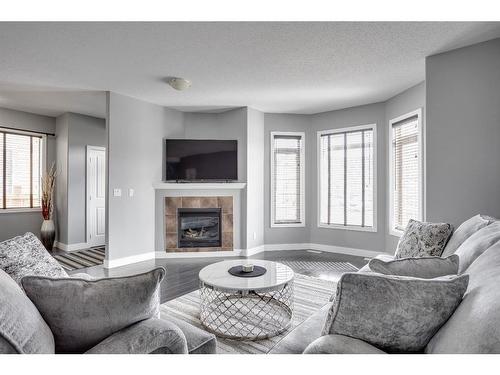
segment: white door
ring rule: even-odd
[[[105,148],[93,146],[87,146],[87,243],[91,246],[103,246],[105,243],[105,201],[106,159],[106,153]]]

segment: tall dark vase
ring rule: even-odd
[[[42,224],[41,231],[41,241],[44,246],[48,251],[52,251],[54,243],[55,237],[55,226],[53,220],[49,219],[50,220],[44,220]]]

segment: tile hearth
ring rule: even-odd
[[[233,196],[197,197],[190,197],[165,197],[165,248],[166,252],[194,252],[217,251],[233,251]],[[202,209],[217,208],[221,209],[221,224],[222,247],[179,247],[178,220],[178,208],[198,208]]]

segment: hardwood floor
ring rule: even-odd
[[[69,272],[70,274],[83,273],[83,272],[96,277],[108,277],[128,275],[149,270],[157,266],[163,266],[166,270],[166,276],[162,283],[161,290],[161,301],[162,303],[198,289],[198,274],[201,269],[207,265],[227,259],[239,259],[236,257],[214,257],[210,258],[170,259],[158,259],[115,268],[108,270],[101,266],[92,267]],[[358,268],[360,268],[368,262],[368,259],[361,257],[349,255],[314,251],[304,250],[295,250],[293,251],[278,251],[266,252],[250,257],[250,259],[261,259],[278,261],[283,260],[288,261],[290,266],[296,272],[316,277],[332,280],[337,280],[344,271],[338,270],[333,270],[321,267],[318,269],[310,268],[305,271],[303,268],[294,266],[295,263],[302,264],[313,261],[316,265],[319,262],[347,262]]]

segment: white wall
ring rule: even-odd
[[[107,121],[108,143],[107,153],[108,171],[107,228],[107,254],[106,265],[111,265],[121,258],[131,257],[131,261],[153,256],[155,248],[155,194],[152,184],[162,180],[163,168],[163,144],[166,137],[183,137],[183,113],[114,93],[108,93],[108,112]],[[113,193],[114,188],[122,188],[122,197],[114,197]],[[127,191],[130,187],[136,191],[133,197],[129,197]]]
[[[431,221],[444,221],[458,225],[466,219],[478,213],[500,217],[500,67],[500,38],[486,42],[428,57],[426,61],[426,83],[427,129],[426,134],[427,146],[427,219]]]
[[[0,108],[0,127],[6,127],[29,131],[51,133],[55,133],[56,125],[55,118],[19,111],[4,108]],[[38,236],[40,232],[41,224],[43,220],[40,212],[8,213],[4,213],[0,212],[0,241],[6,240],[15,236],[23,234],[26,232],[31,232]],[[56,139],[52,136],[47,136],[47,165],[50,166],[55,159]]]
[[[245,248],[250,249],[264,245],[264,196],[265,192],[264,187],[264,169],[265,164],[264,153],[265,132],[264,119],[264,114],[252,108],[248,108],[247,129],[247,184],[245,193],[246,207],[246,241]]]

